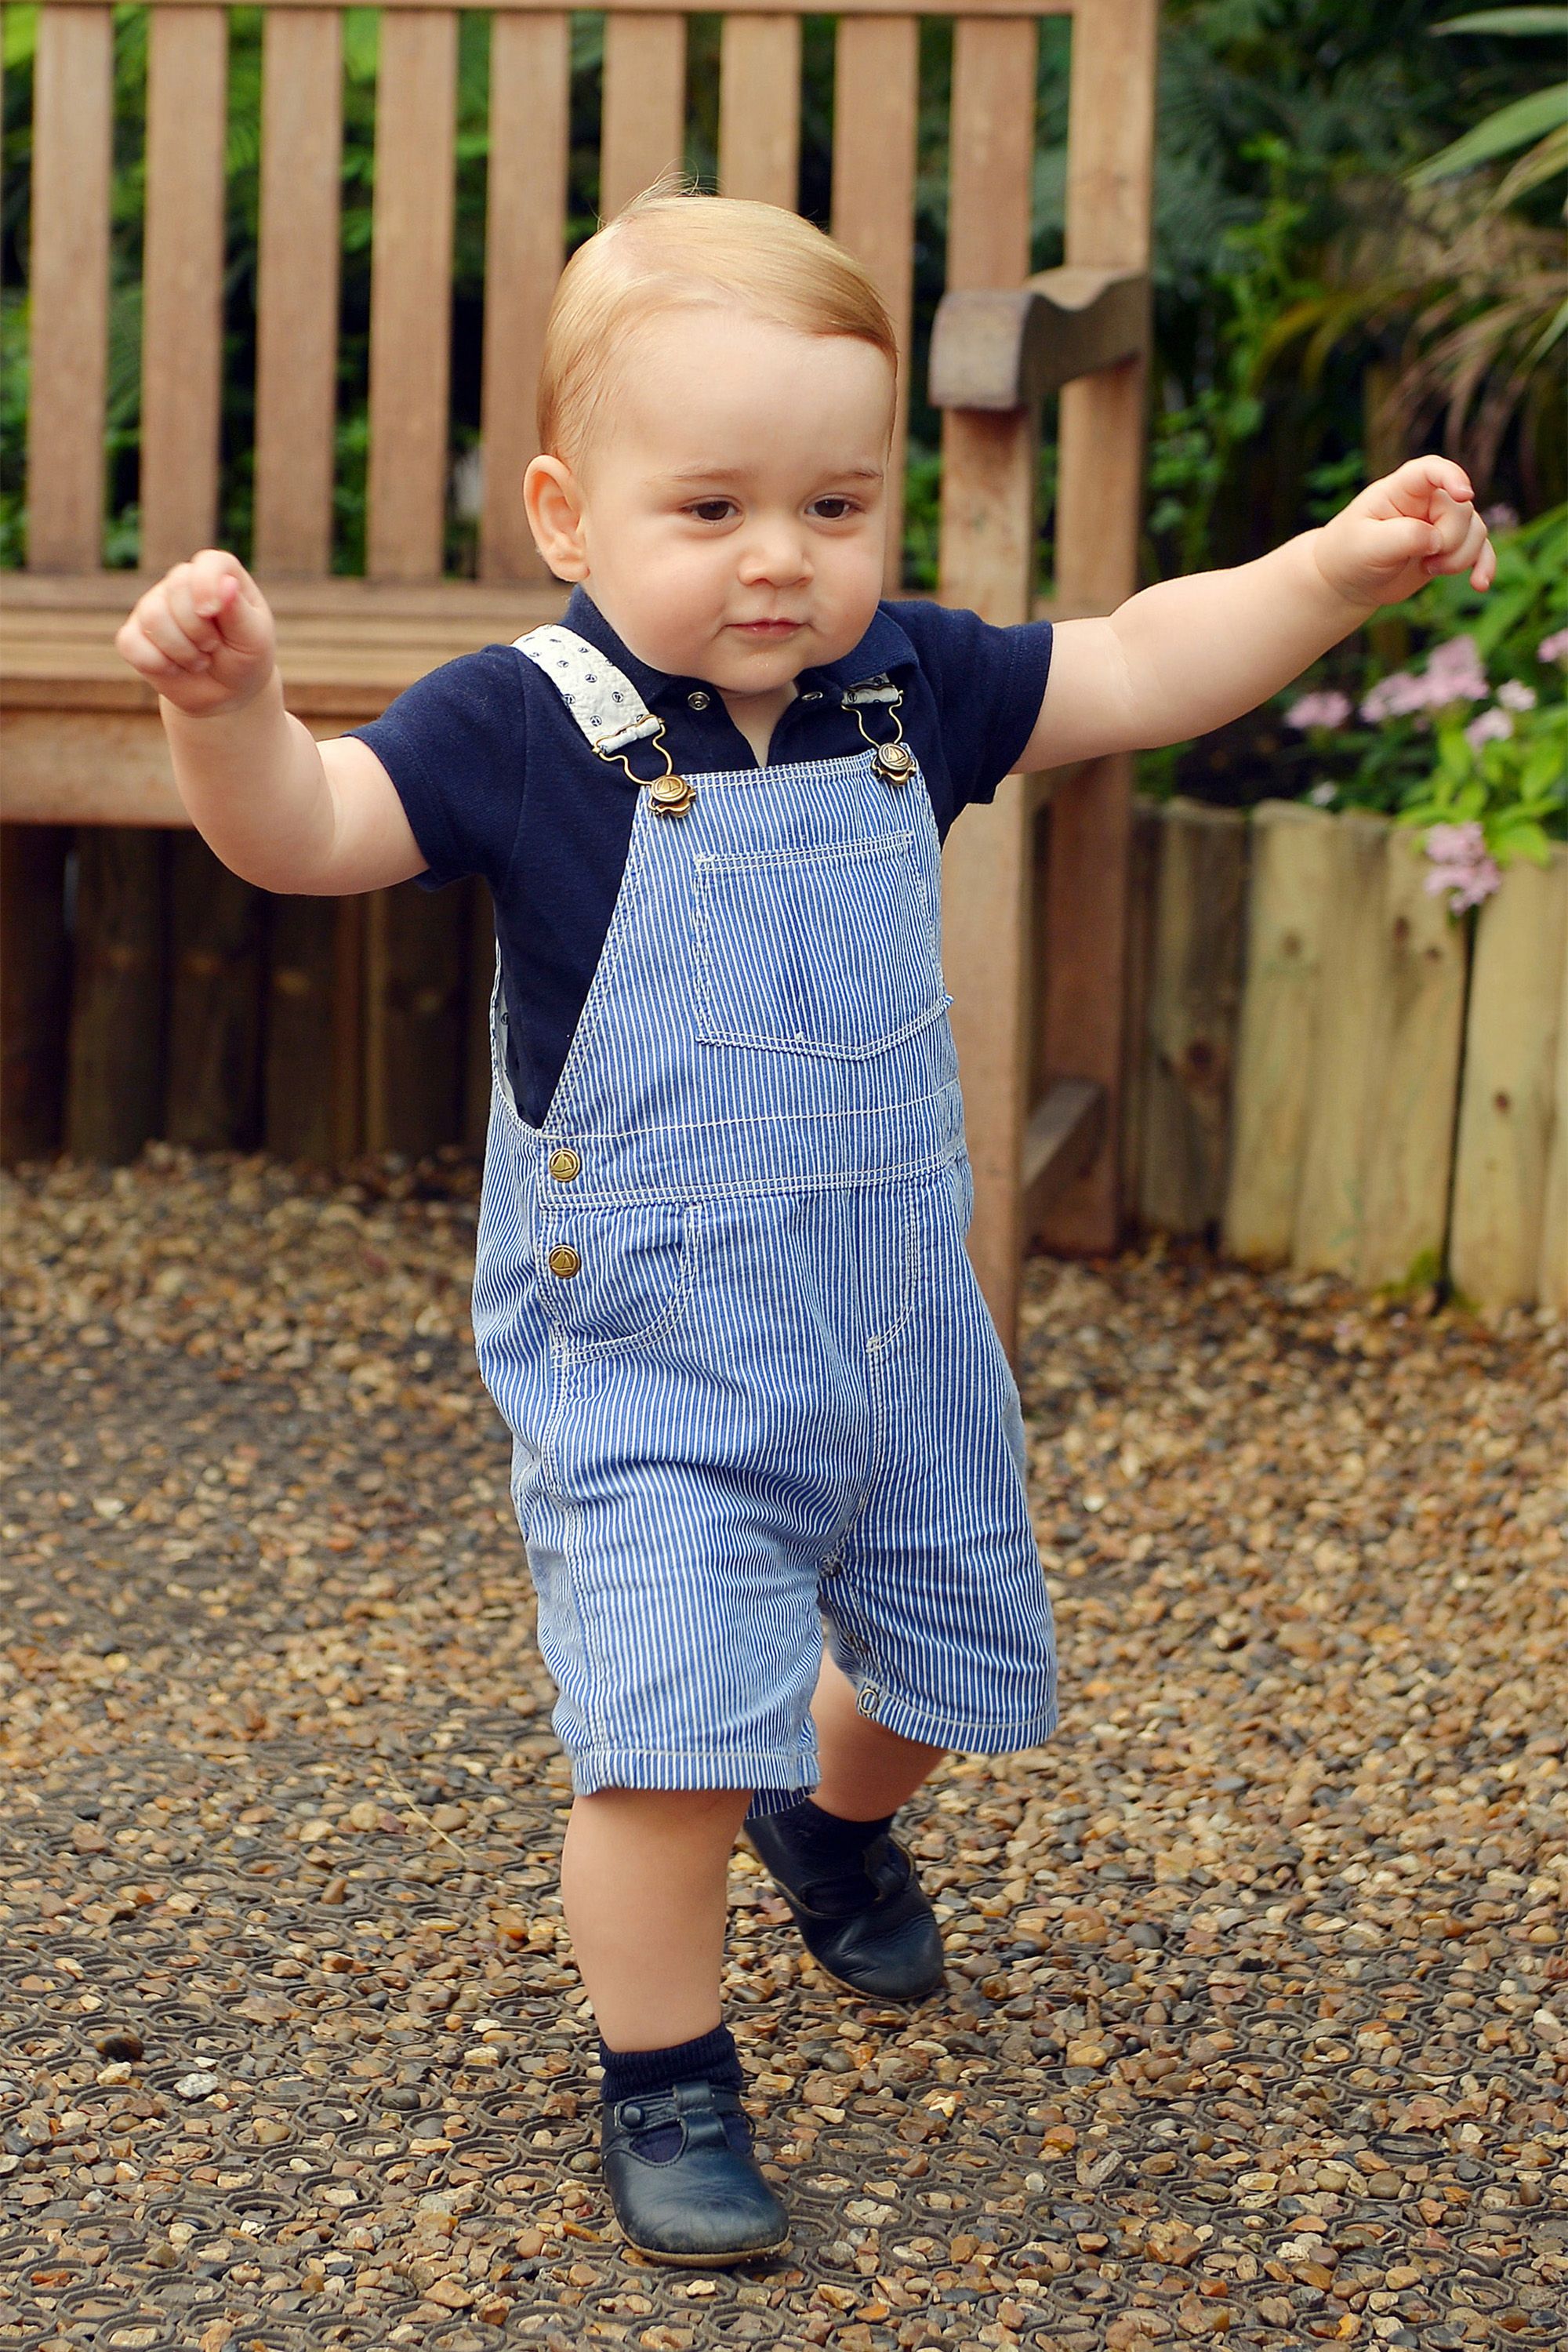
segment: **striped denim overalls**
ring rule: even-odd
[[[493,1099],[478,1244],[473,1319],[481,1375],[515,1435],[512,1495],[538,1592],[541,1648],[561,1694],[553,1719],[583,1794],[605,1787],[751,1788],[759,1811],[791,1801],[817,1779],[810,1702],[826,1634],[866,1714],[897,1733],[963,1750],[995,1753],[1038,1743],[1056,1722],[1051,1613],[1026,1505],[1018,1393],[963,1249],[972,1193],[939,946],[939,843],[928,793],[897,725],[898,689],[879,679],[848,694],[870,748],[855,756],[672,778],[661,729],[624,675],[573,632],[549,626],[518,642],[562,692],[590,745],[649,786],[639,793],[623,879],[599,964],[543,1126],[522,1121],[506,1075],[504,997],[497,986]]]

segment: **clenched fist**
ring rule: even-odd
[[[235,557],[225,551],[207,550],[173,569],[141,598],[115,638],[117,651],[166,701],[190,716],[205,717],[238,710],[253,699],[271,679],[277,663],[274,619],[261,592]]]
[[[1460,466],[1440,457],[1424,456],[1406,462],[1391,474],[1369,485],[1318,533],[1316,551],[1320,569],[1329,584],[1350,604],[1368,610],[1404,600],[1437,575],[1468,572],[1473,588],[1485,591],[1495,574],[1496,558],[1485,523],[1475,509],[1472,486]]]

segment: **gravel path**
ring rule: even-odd
[[[133,1172],[58,1171],[10,1187],[6,1549],[0,1594],[0,2347],[582,2347],[1149,2350],[1215,2336],[1246,2347],[1563,2345],[1568,2305],[1567,1333],[1367,1307],[1324,1281],[1263,1280],[1156,1249],[1101,1266],[1032,1268],[1023,1382],[1064,1654],[1064,1732],[1048,1749],[997,1763],[952,1759],[910,1811],[912,1843],[949,1921],[950,1990],[910,2016],[858,2005],[816,1979],[756,1870],[736,1858],[729,2000],[766,2146],[798,2216],[794,2255],[750,2273],[693,2277],[636,2264],[614,2243],[595,2170],[592,2045],[552,1889],[565,1792],[506,1493],[507,1446],[469,1360],[465,1317],[474,1179],[461,1165],[334,1189],[268,1165],[154,1152]]]

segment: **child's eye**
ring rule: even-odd
[[[687,510],[700,521],[717,523],[725,520],[733,510],[733,501],[716,498],[696,502]]]
[[[858,504],[850,498],[832,494],[814,501],[814,509],[822,519],[833,521],[846,519],[859,511]]]

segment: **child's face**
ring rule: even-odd
[[[876,347],[848,337],[814,337],[738,312],[692,307],[650,323],[627,348],[575,471],[560,467],[561,498],[549,500],[559,520],[574,509],[563,542],[545,549],[553,568],[581,581],[634,654],[657,669],[706,679],[730,697],[776,697],[801,670],[840,658],[864,635],[882,591],[887,465],[894,394],[892,368]]]

